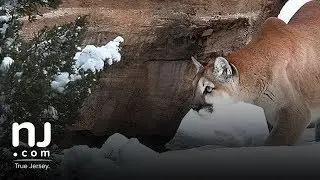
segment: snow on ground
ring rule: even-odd
[[[292,174],[301,173],[301,168],[309,174],[318,172],[313,168],[318,168],[320,164],[320,143],[309,142],[299,146],[266,147],[262,146],[258,147],[220,148],[213,146],[205,146],[186,150],[172,151],[159,154],[155,152],[143,145],[135,138],[128,139],[120,134],[113,134],[100,149],[96,148],[90,148],[84,145],[74,147],[64,150],[62,155],[53,155],[62,162],[58,172],[62,177],[62,179],[105,179],[107,174],[108,179],[129,178],[138,177],[143,178],[174,177],[179,176],[188,177],[192,176],[201,177],[216,177],[219,175],[231,175],[235,176],[242,175],[253,175],[254,173],[272,175],[276,173]]]
[[[200,114],[191,109],[183,119],[174,138],[165,146],[170,149],[175,150],[186,149],[208,145],[211,145],[211,148],[235,147],[252,146],[262,146],[269,133],[264,113],[262,108],[249,104],[239,102],[239,103],[228,105],[224,105],[215,108],[215,111],[211,114],[200,111]],[[300,145],[314,140],[315,129],[306,129],[303,137],[301,140]]]
[[[311,167],[309,173],[317,172],[311,168],[318,167],[311,164],[316,163],[320,163],[320,143],[314,142],[314,129],[307,129],[298,146],[266,147],[261,145],[268,133],[266,122],[261,108],[249,104],[239,103],[233,105],[217,107],[214,114],[208,114],[200,111],[200,114],[190,111],[183,120],[174,139],[167,146],[176,149],[185,149],[183,150],[173,150],[163,153],[158,153],[143,145],[135,138],[129,139],[120,134],[115,134],[109,137],[100,149],[83,146],[77,146],[64,150],[62,155],[56,156],[61,162],[60,172],[65,179],[72,179],[76,178],[83,179],[104,179],[106,173],[110,179],[139,177],[143,179],[146,178],[182,176],[187,177],[193,176],[200,177],[217,177],[217,175],[223,175],[233,173],[234,176],[246,174],[259,173],[283,173],[287,174],[291,171],[299,173],[298,169],[302,167]],[[278,170],[284,167],[291,170],[287,172]],[[257,147],[241,147],[243,146],[259,146]]]
[[[72,179],[76,178],[85,179],[89,178],[94,179],[103,179],[105,174],[110,178],[133,178],[131,177],[147,178],[180,176],[187,177],[193,176],[202,177],[215,177],[218,175],[230,174],[232,172],[235,176],[239,175],[257,173],[283,173],[287,174],[291,171],[298,173],[302,171],[297,171],[301,166],[310,168],[310,173],[316,172],[311,168],[318,167],[311,164],[316,163],[320,163],[320,143],[314,142],[314,129],[307,129],[300,142],[297,146],[268,147],[262,146],[264,140],[268,134],[267,126],[262,109],[253,105],[242,103],[238,103],[232,105],[217,107],[214,113],[210,114],[200,111],[200,115],[191,110],[183,120],[174,139],[166,145],[174,150],[163,153],[158,153],[143,145],[135,138],[129,139],[120,134],[115,134],[109,137],[100,149],[86,146],[77,146],[64,150],[62,155],[56,156],[61,162],[60,172],[65,179]],[[291,170],[287,172],[278,170],[284,167]],[[257,146],[255,147],[243,147],[245,146]]]
[[[141,161],[145,159],[155,159],[159,154],[155,152],[147,147],[139,143],[137,139],[133,138],[129,139],[120,134],[115,134],[110,136],[100,149],[94,148],[90,148],[86,145],[76,146],[69,149],[64,150],[62,155],[55,155],[56,159],[61,161],[60,171],[64,179],[78,179],[76,178],[85,179],[89,178],[98,179],[104,179],[106,173],[115,173],[119,170],[118,166],[123,166],[131,164],[140,164]]]
[[[280,12],[280,15],[279,13],[278,18],[282,20],[287,23],[288,23],[293,16],[303,5],[312,0],[289,0],[285,5]]]
[[[216,107],[214,113],[212,114],[200,111],[200,114],[192,110],[184,117],[180,125],[174,138],[167,144],[167,148],[174,150],[179,149],[185,149],[207,145],[215,145],[218,147],[229,147],[252,146],[262,145],[264,140],[268,134],[267,124],[264,115],[263,109],[250,104],[240,103],[228,105],[223,105],[219,107]]]
[[[148,160],[141,164],[139,164],[134,167],[129,167],[133,174],[139,174],[139,172],[146,172],[143,176],[152,176],[157,177],[157,175],[172,175],[188,177],[192,175],[196,177],[216,177],[220,175],[228,176],[229,175],[235,176],[242,175],[257,175],[264,176],[279,174],[286,175],[291,174],[292,176],[299,175],[310,176],[319,175],[318,170],[320,163],[320,144],[313,144],[311,143],[305,146],[297,146],[291,147],[287,146],[283,147],[253,147],[213,149],[209,147],[205,148],[199,148],[181,151],[174,151],[161,154],[159,156],[156,160]]]

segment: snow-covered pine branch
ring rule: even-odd
[[[121,48],[120,46],[124,41],[123,37],[118,36],[118,37],[106,44],[105,46],[97,47],[93,45],[87,45],[81,52],[77,52],[74,57],[75,62],[73,66],[73,71],[71,74],[68,72],[58,72],[54,79],[51,83],[51,87],[56,90],[62,93],[64,90],[66,85],[71,81],[75,81],[81,79],[81,75],[79,73],[82,69],[85,73],[86,76],[89,70],[93,73],[99,72],[104,69],[105,63],[112,66],[113,62],[118,62],[121,60],[121,56],[120,52]]]

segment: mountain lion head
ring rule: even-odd
[[[236,91],[236,87],[238,80],[238,73],[235,67],[224,58],[223,57],[219,57],[215,59],[210,60],[206,66],[204,66],[194,58],[192,56],[192,60],[195,65],[197,69],[197,73],[193,81],[193,85],[194,89],[193,96],[192,109],[198,112],[202,109],[204,109],[210,112],[214,111],[214,106],[221,104],[227,104],[234,101],[232,98],[233,91]]]

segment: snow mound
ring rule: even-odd
[[[150,160],[151,159],[155,159],[158,155],[159,154],[149,148],[141,144],[140,143],[137,139],[133,138],[134,139],[130,139],[120,150],[119,148],[119,160],[122,164],[126,164],[126,165],[130,164],[134,164],[138,163],[142,160],[146,159]]]
[[[119,160],[119,150],[127,143],[129,139],[124,136],[120,134],[117,133],[109,137],[107,141],[103,144],[102,148],[104,152],[108,155],[108,158],[115,161]]]
[[[116,171],[116,166],[114,161],[108,159],[104,151],[100,149],[94,148],[90,148],[85,145],[77,146],[68,149],[63,151],[63,155],[61,160],[60,169],[63,179],[87,179],[94,176],[94,179],[100,179],[104,177],[105,173],[112,172]]]
[[[95,148],[89,148],[87,145],[75,146],[69,149],[63,150],[63,154],[59,157],[61,162],[59,170],[60,170],[64,177],[64,179],[76,179],[74,178],[87,179],[93,177],[96,179],[104,179],[106,173],[117,173],[119,165],[124,166],[131,164],[138,164],[142,161],[148,159],[155,159],[158,155],[158,153],[139,143],[137,139],[133,138],[129,139],[122,135],[117,133],[109,137],[107,141],[103,145],[101,149]]]
[[[269,175],[273,175],[281,173],[285,175],[295,173],[309,173],[309,175],[316,173],[320,160],[320,144],[315,142],[309,142],[299,146],[255,147],[227,148],[220,148],[218,149],[214,146],[205,146],[186,150],[172,151],[159,154],[139,143],[139,140],[133,138],[129,139],[120,134],[113,134],[105,143],[101,149],[95,148],[90,148],[85,145],[77,146],[64,150],[62,155],[54,155],[54,157],[58,157],[60,161],[60,165],[58,173],[61,179],[104,179],[108,177],[108,179],[136,179],[154,179],[160,177],[164,179],[175,177],[216,177],[220,175],[224,176],[230,174],[234,176],[243,175],[254,175],[254,173],[261,175],[265,173]],[[307,172],[302,172],[301,166],[306,168],[302,169]]]

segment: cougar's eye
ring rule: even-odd
[[[206,86],[205,89],[205,93],[211,93],[213,90],[214,89],[210,86]]]

